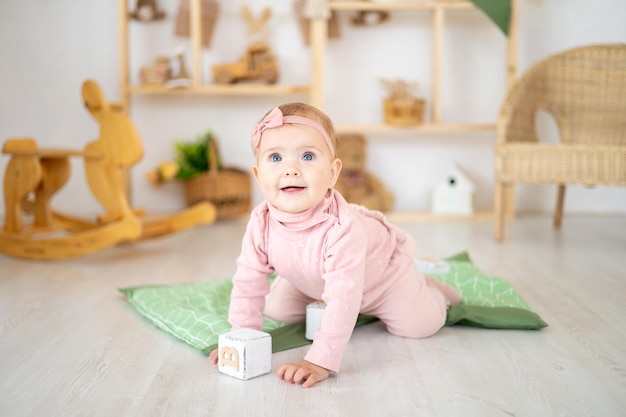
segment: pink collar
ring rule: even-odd
[[[277,107],[271,110],[260,123],[256,124],[252,130],[251,135],[252,142],[254,149],[258,148],[260,144],[262,134],[265,130],[282,126],[285,124],[302,124],[313,128],[319,132],[324,138],[330,150],[333,157],[335,156],[335,150],[331,140],[328,134],[320,124],[308,118],[293,115],[289,116],[283,116],[282,111]]]
[[[335,191],[331,189],[327,193],[321,202],[317,205],[301,213],[291,213],[285,212],[279,209],[267,202],[267,205],[270,217],[286,229],[293,231],[301,231],[309,229],[314,226],[327,220],[332,214],[336,212]]]

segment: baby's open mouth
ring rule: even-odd
[[[281,188],[281,191],[290,192],[292,192],[304,189],[306,187],[296,186],[288,186]]]

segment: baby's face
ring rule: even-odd
[[[334,186],[341,169],[341,163],[339,159],[333,158],[326,142],[319,132],[309,126],[297,124],[288,124],[281,127],[266,130],[263,134],[257,153],[257,165],[253,167],[253,172],[264,196],[272,205],[281,210],[292,213],[299,213],[313,207],[322,201],[328,190]]]

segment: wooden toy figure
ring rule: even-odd
[[[242,15],[246,22],[249,36],[258,36],[265,37],[268,31],[267,24],[272,15],[270,7],[265,7],[261,13],[260,17],[256,18],[253,15],[249,7],[245,5],[242,8]]]
[[[268,22],[272,14],[269,7],[264,8],[261,13],[260,17],[256,18],[248,6],[242,6],[242,16],[246,22],[248,35],[251,40],[240,60],[231,63],[212,65],[212,71],[213,77],[216,82],[220,84],[229,84],[244,80],[252,80],[261,79],[270,84],[274,84],[277,80],[279,75],[279,71],[276,58],[272,52],[268,44],[263,40],[267,38],[268,28]]]

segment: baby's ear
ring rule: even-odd
[[[333,188],[335,185],[337,181],[342,168],[342,161],[338,158],[336,158],[332,161],[331,166],[331,180],[330,187],[328,188]]]

